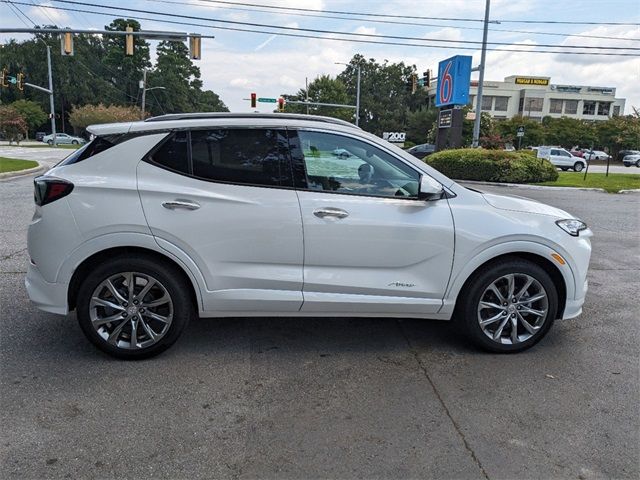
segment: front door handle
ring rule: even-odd
[[[161,202],[163,207],[171,210],[180,209],[192,210],[196,210],[200,208],[200,204],[187,200],[178,199],[174,200]]]
[[[319,218],[330,217],[338,218],[340,219],[348,217],[348,212],[344,210],[339,208],[329,207],[325,207],[314,210],[313,214]]]

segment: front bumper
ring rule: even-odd
[[[575,292],[578,293],[582,293],[582,295],[576,295],[576,299],[567,299],[562,319],[570,319],[574,318],[578,316],[582,313],[582,307],[585,301],[586,294],[588,289],[588,282],[589,281],[585,280],[582,292]]]
[[[35,265],[30,264],[28,268],[25,280],[25,284],[29,298],[40,310],[56,314],[66,315],[68,311],[67,295],[68,285],[61,283],[50,283],[45,280]]]

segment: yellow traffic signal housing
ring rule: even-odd
[[[24,80],[25,76],[24,73],[21,72],[16,75],[16,83],[19,90],[23,91],[24,89]]]
[[[194,60],[201,60],[201,39],[200,35],[196,34],[189,34],[189,46],[190,58]]]
[[[69,32],[64,33],[61,39],[61,56],[74,56],[74,49],[73,34]]]
[[[0,74],[0,87],[5,88],[7,88],[9,85],[7,81],[8,72],[6,68],[3,68]]]
[[[134,54],[134,36],[132,35],[125,35],[125,55],[129,56],[133,56]],[[126,30],[126,32],[133,32],[133,28],[131,26],[127,25]]]

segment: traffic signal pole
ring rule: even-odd
[[[482,47],[480,64],[479,69],[479,77],[478,88],[476,98],[476,114],[473,128],[472,147],[476,149],[479,145],[479,139],[481,122],[482,104],[483,87],[485,67],[489,19],[490,5],[490,0],[486,0]]]
[[[360,93],[361,71],[361,67],[362,66],[358,65],[357,74],[357,82],[356,103],[356,108],[355,125],[359,127],[360,111]]]
[[[56,127],[55,120],[55,109],[54,102],[53,83],[52,76],[51,53],[51,47],[47,44],[47,53],[48,75],[49,92],[50,106],[50,115],[51,127],[53,138],[53,146],[56,147],[57,145]]]

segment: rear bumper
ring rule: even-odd
[[[56,314],[66,315],[68,312],[67,295],[68,285],[60,283],[50,283],[45,280],[37,268],[33,265],[29,265],[25,280],[25,284],[29,298],[40,310]]]

